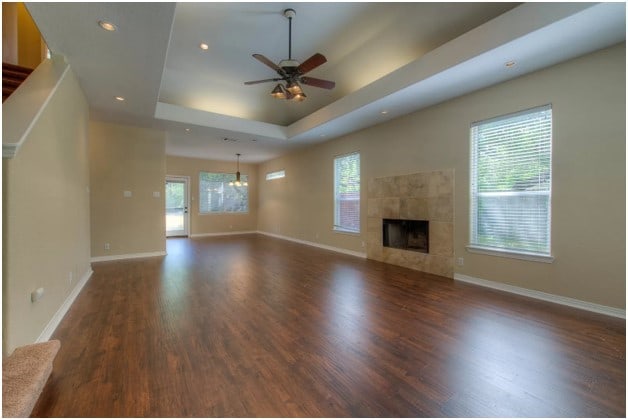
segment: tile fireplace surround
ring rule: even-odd
[[[372,179],[368,182],[367,258],[447,277],[453,278],[453,200],[454,170],[441,170],[404,175]],[[382,222],[383,218],[429,221],[429,254],[408,250],[383,247],[382,242],[383,229]]]

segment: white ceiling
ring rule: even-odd
[[[625,3],[381,3],[26,3],[53,53],[64,54],[84,89],[94,118],[159,128],[167,132],[167,154],[233,161],[236,153],[243,153],[242,162],[262,162],[300,146],[328,140],[420,109],[625,40]],[[274,83],[245,86],[243,81],[273,78],[273,71],[250,56],[259,52],[275,62],[288,58],[288,23],[281,11],[294,7],[292,57],[302,62],[318,51],[329,61],[307,75],[336,81],[336,88],[331,91],[305,86],[308,99],[301,103],[276,100],[269,95]],[[117,32],[106,32],[97,25],[98,20],[109,20],[118,26]],[[197,47],[202,41],[210,46],[206,52]],[[505,62],[515,60],[516,66],[507,69]],[[123,103],[114,99],[118,94],[127,98]]]

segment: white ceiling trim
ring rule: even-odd
[[[269,123],[215,113],[159,102],[156,105],[155,118],[182,123],[208,127],[240,133],[245,133],[268,138],[284,140],[288,139],[286,127]]]

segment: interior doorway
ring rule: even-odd
[[[166,237],[185,236],[189,236],[189,178],[181,176],[166,176],[165,199]]]

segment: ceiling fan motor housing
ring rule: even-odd
[[[297,61],[295,60],[291,60],[287,59],[289,60],[283,60],[279,62],[279,67],[283,68],[286,72],[290,74],[296,71],[296,68],[301,64]]]

